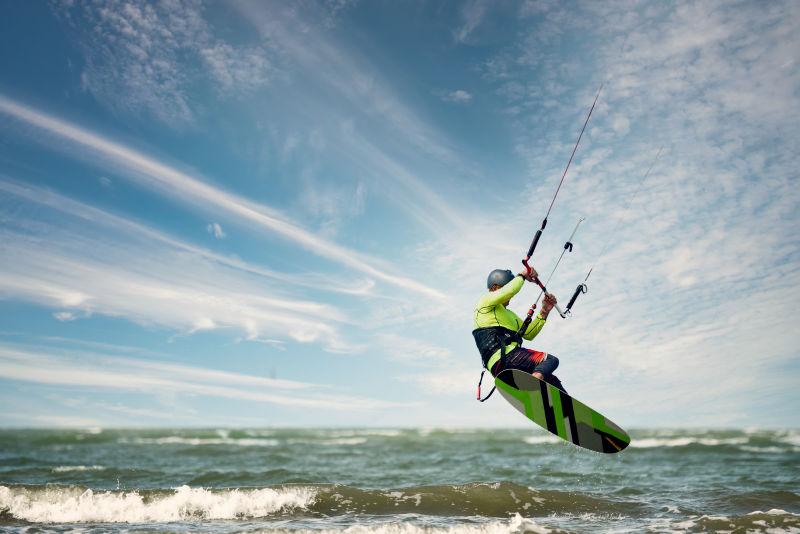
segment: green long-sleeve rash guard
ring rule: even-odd
[[[507,302],[521,290],[524,284],[524,279],[517,275],[514,279],[496,291],[489,292],[482,296],[475,306],[474,317],[474,328],[480,328],[501,326],[510,330],[517,331],[523,323],[522,319],[512,311],[506,308],[503,303]],[[546,321],[538,315],[529,325],[522,337],[527,340],[532,340],[542,329]],[[487,368],[490,369],[501,356],[501,351],[497,350],[487,362]],[[506,349],[508,351],[517,346],[517,343],[511,342]]]

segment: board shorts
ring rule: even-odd
[[[566,392],[558,378],[553,375],[559,364],[558,358],[551,354],[519,347],[514,347],[505,357],[500,359],[489,372],[495,377],[501,372],[508,369],[517,369],[532,374],[536,372],[542,373],[544,380],[553,385]]]

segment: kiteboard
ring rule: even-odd
[[[630,437],[625,431],[609,419],[552,385],[520,370],[508,369],[500,373],[495,379],[495,385],[503,397],[522,414],[532,421],[553,434],[580,447],[603,453],[618,453],[630,444]]]

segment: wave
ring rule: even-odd
[[[530,436],[523,438],[523,441],[528,444],[534,445],[550,443],[559,443],[564,441],[553,435],[538,435],[536,436]]]
[[[711,451],[723,448],[733,452],[744,452],[760,454],[780,454],[790,452],[800,452],[800,435],[793,433],[781,433],[771,435],[757,434],[753,432],[743,435],[739,432],[732,436],[732,432],[712,432],[692,434],[663,431],[647,432],[645,435],[634,433],[630,448],[635,449],[667,449],[689,447],[694,447],[699,451],[707,450]],[[555,436],[550,434],[541,434],[522,437],[523,442],[530,445],[561,444],[566,442]]]
[[[285,485],[263,488],[217,489],[182,486],[171,490],[155,489],[96,491],[77,486],[0,486],[0,525],[12,523],[88,524],[97,523],[161,524],[221,520],[270,521],[270,532],[297,532],[295,525],[315,524],[314,532],[409,534],[491,534],[497,532],[523,532],[550,533],[575,522],[597,524],[612,518],[637,521],[640,530],[664,532],[751,531],[797,532],[800,528],[800,515],[778,508],[768,507],[741,515],[690,515],[676,518],[677,509],[669,512],[672,517],[652,518],[649,506],[622,499],[573,492],[543,491],[506,482],[440,486],[421,486],[390,490],[372,490],[333,485]],[[782,499],[791,510],[798,496],[792,494]],[[761,502],[782,502],[773,495]]]
[[[645,432],[633,432],[632,441],[630,447],[634,449],[664,449],[688,447],[693,447],[698,451],[708,451],[725,449],[732,452],[744,452],[760,454],[765,453],[770,454],[800,452],[800,433],[791,430],[773,431],[756,430],[738,431],[693,431],[683,430],[677,431],[661,430]]]
[[[401,431],[319,431],[305,435],[294,433],[282,436],[272,432],[268,433],[273,437],[247,437],[257,432],[246,432],[244,436],[231,437],[228,431],[216,431],[214,437],[183,435],[170,435],[154,437],[119,437],[116,442],[123,445],[182,445],[196,447],[211,446],[260,447],[277,447],[299,445],[330,446],[354,446],[366,444],[372,439],[393,438],[404,435]],[[630,447],[634,449],[654,449],[697,446],[704,448],[721,447],[733,448],[744,452],[763,453],[800,452],[800,434],[786,433],[765,437],[758,434],[715,437],[714,433],[693,435],[656,432],[658,433],[641,436],[634,434]],[[557,437],[547,433],[522,437],[522,441],[530,445],[555,444],[564,443]],[[418,437],[427,437],[429,433],[422,432]]]
[[[57,473],[72,472],[95,471],[103,471],[106,469],[104,466],[96,465],[87,466],[83,465],[70,465],[68,466],[58,466],[53,468],[51,472]]]
[[[366,443],[369,440],[365,437],[339,437],[341,438],[323,439],[312,440],[304,439],[290,439],[285,442],[289,445],[303,444],[327,446],[352,445],[358,445]]]
[[[256,489],[208,489],[184,486],[172,490],[94,491],[78,486],[0,486],[0,518],[38,523],[45,522],[68,523],[117,522],[140,523],[221,519],[290,518],[298,514],[326,517],[350,514],[382,516],[402,514],[419,514],[433,516],[464,516],[509,517],[519,512],[529,515],[580,513],[637,513],[641,505],[632,502],[590,495],[555,491],[541,491],[511,483],[475,483],[455,486],[423,486],[392,490],[369,490],[337,485],[286,485]]]
[[[630,446],[634,448],[674,447],[680,447],[697,444],[710,447],[724,445],[743,445],[749,442],[749,438],[745,437],[729,438],[713,438],[691,437],[675,437],[671,438],[650,438],[636,439],[632,440]]]
[[[171,522],[192,519],[226,519],[266,517],[279,511],[297,508],[306,508],[313,502],[315,493],[311,488],[269,488],[246,490],[239,489],[219,491],[182,486],[169,493],[157,490],[143,491],[115,491],[97,492],[77,487],[20,488],[0,486],[0,515],[13,519],[37,523],[127,522],[132,523]]]
[[[473,520],[450,526],[441,526],[422,524],[416,522],[400,521],[394,518],[387,522],[374,522],[349,526],[338,529],[326,528],[320,529],[316,528],[312,529],[315,534],[554,534],[564,532],[559,529],[547,527],[538,523],[532,519],[523,517],[518,513],[506,520],[479,521]],[[275,529],[269,528],[269,532],[273,534],[296,534],[299,529]]]
[[[281,444],[279,440],[275,439],[255,438],[231,438],[227,437],[211,438],[172,436],[152,438],[136,438],[132,439],[122,438],[117,443],[124,444],[155,445],[174,445],[174,444],[195,446],[214,445],[229,445],[247,447],[275,447]]]
[[[271,438],[232,438],[228,437],[210,438],[173,436],[154,438],[136,438],[132,439],[124,438],[117,441],[121,444],[154,445],[182,445],[197,446],[220,445],[229,445],[243,447],[277,447],[283,445],[298,445],[303,444],[325,446],[358,445],[366,443],[369,439],[365,437],[345,437],[326,439],[288,439],[284,441]]]
[[[783,443],[789,444],[794,446],[800,449],[800,433],[785,433],[777,437],[777,440]]]
[[[800,515],[788,512],[781,509],[771,509],[767,511],[755,511],[741,516],[718,516],[710,515],[694,516],[678,520],[666,521],[657,521],[650,525],[658,531],[673,532],[749,532],[794,533],[800,532]]]

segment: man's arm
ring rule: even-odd
[[[526,331],[522,337],[526,340],[531,340],[539,334],[543,327],[547,319],[540,314],[532,320]]]
[[[546,293],[543,300],[541,310],[537,317],[533,320],[522,337],[527,340],[532,340],[540,332],[543,327],[550,312],[557,302],[555,296],[549,293]],[[521,321],[517,324],[521,325]]]
[[[511,281],[501,288],[495,291],[487,293],[480,301],[480,306],[490,306],[505,303],[518,293],[522,288],[524,284],[524,280],[522,276],[518,275]]]

